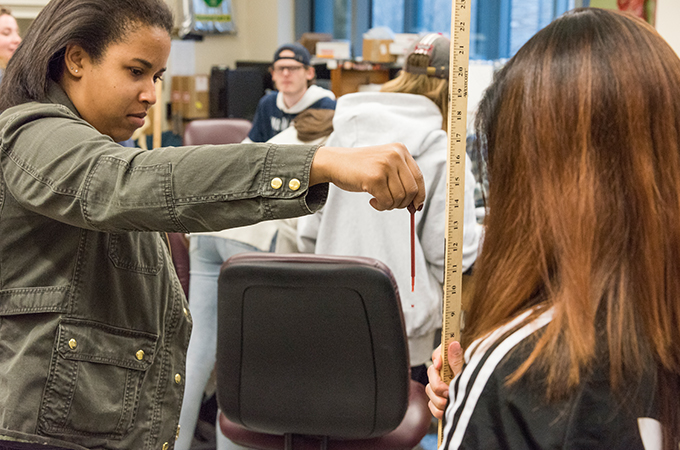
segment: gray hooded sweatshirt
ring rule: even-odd
[[[331,186],[325,207],[313,215],[298,219],[298,246],[300,251],[321,254],[366,256],[381,260],[392,270],[398,285],[409,343],[411,366],[424,364],[431,356],[435,331],[441,327],[442,287],[444,272],[444,243],[445,227],[447,135],[442,129],[442,117],[438,107],[425,96],[412,94],[372,92],[345,95],[339,98],[333,122],[334,129],[326,146],[358,147],[400,142],[407,147],[422,171],[426,187],[426,198],[423,210],[415,214],[416,228],[415,250],[416,274],[415,291],[411,293],[410,219],[407,210],[378,212],[369,205],[370,194],[346,192]],[[482,228],[475,220],[474,195],[475,181],[467,158],[465,184],[463,270],[467,270],[475,261]]]

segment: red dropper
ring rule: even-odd
[[[415,281],[415,215],[416,209],[412,204],[407,207],[410,214],[410,239],[411,261],[411,289],[414,293]]]

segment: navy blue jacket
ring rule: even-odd
[[[265,142],[280,132],[289,127],[293,119],[301,112],[305,109],[311,108],[322,109],[335,109],[336,102],[332,97],[323,96],[309,105],[300,109],[294,107],[295,113],[282,111],[277,105],[277,98],[278,92],[274,91],[264,96],[259,102],[253,121],[253,126],[248,136],[253,142]],[[303,98],[299,103],[304,102],[305,98]]]

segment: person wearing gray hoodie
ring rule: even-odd
[[[408,339],[413,378],[426,383],[424,364],[430,359],[436,330],[441,327],[442,291],[444,271],[447,150],[447,133],[442,129],[448,105],[448,68],[449,40],[441,35],[431,34],[420,39],[409,52],[406,67],[396,79],[384,85],[381,92],[354,93],[338,98],[333,124],[334,130],[326,144],[334,146],[367,146],[394,141],[403,143],[417,162],[423,174],[427,189],[427,196],[422,211],[416,214],[415,260],[416,275],[415,291],[411,291],[409,219],[407,212],[399,211],[377,214],[372,211],[365,194],[344,192],[331,186],[325,208],[312,215],[298,220],[298,248],[302,252],[373,257],[387,264],[395,276],[399,288]],[[467,271],[476,259],[482,230],[475,218],[474,190],[475,182],[469,159],[466,154],[463,259],[463,271]]]

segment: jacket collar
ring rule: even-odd
[[[76,108],[66,93],[59,84],[53,81],[49,81],[48,90],[46,98],[50,103],[60,104],[70,109],[76,116],[80,117],[80,115]]]

